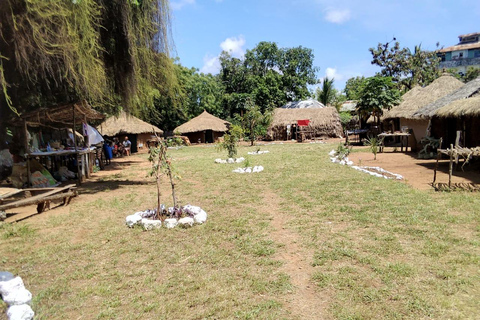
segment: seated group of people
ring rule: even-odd
[[[119,157],[125,155],[130,156],[131,154],[131,141],[127,138],[129,137],[125,137],[124,141],[121,143],[118,138],[115,137],[114,140],[109,142],[105,141],[104,147],[107,163],[108,164],[110,160],[114,157]]]

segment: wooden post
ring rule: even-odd
[[[82,175],[80,165],[81,156],[79,156],[77,147],[76,138],[76,133],[75,129],[76,123],[75,108],[75,104],[72,105],[73,119],[73,124],[72,128],[73,132],[73,139],[75,151],[75,155],[77,163],[77,172],[79,184],[80,185],[82,181]]]
[[[25,119],[24,120],[24,145],[26,158],[27,166],[27,186],[30,187],[31,187],[31,182],[30,163],[30,151],[28,147],[28,132],[27,123]]]
[[[453,161],[453,153],[454,151],[452,143],[451,146],[450,144],[451,150],[449,152],[450,157],[449,168],[449,180],[448,185],[450,189],[451,187],[451,179],[452,175]]]
[[[441,152],[439,151],[437,151],[437,157],[434,171],[434,175],[432,185],[436,182],[436,177],[438,166],[439,160],[441,156]]]

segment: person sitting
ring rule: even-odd
[[[128,136],[126,136],[124,141],[123,143],[124,149],[124,153],[128,156],[130,156],[131,144],[130,140],[128,140]]]

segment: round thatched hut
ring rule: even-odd
[[[338,137],[342,136],[342,127],[339,115],[336,109],[332,107],[326,107],[322,108],[310,108],[292,109],[278,108],[274,111],[272,123],[269,128],[267,134],[270,139],[277,140],[286,140],[291,138],[295,138],[295,132],[299,120],[309,120],[308,129],[313,137]]]
[[[175,128],[174,132],[182,135],[187,136],[192,143],[212,143],[216,141],[221,137],[228,131],[230,124],[229,122],[216,117],[205,111],[203,113],[187,122]]]
[[[163,135],[163,131],[157,127],[141,120],[123,111],[117,117],[113,116],[107,119],[96,128],[102,135],[110,137],[118,137],[121,142],[127,135],[132,144],[131,148],[131,152],[137,152],[139,149],[146,148],[147,144],[147,140],[151,139],[156,133],[159,137]]]

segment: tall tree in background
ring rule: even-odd
[[[262,113],[259,107],[255,105],[251,99],[247,99],[245,108],[246,112],[242,115],[238,114],[235,115],[235,121],[242,129],[243,135],[250,141],[250,145],[253,146],[258,137],[266,135],[268,127],[269,127],[273,118],[272,111],[268,110]]]
[[[421,45],[416,46],[413,52],[408,48],[401,48],[399,42],[395,42],[393,45],[389,42],[384,44],[380,43],[374,48],[369,49],[372,55],[372,64],[378,65],[381,68],[380,75],[392,78],[393,82],[397,84],[398,89],[404,91],[408,91],[416,85],[426,86],[441,75],[438,69],[439,59],[434,51],[421,50]]]
[[[274,42],[260,42],[255,48],[247,51],[243,59],[234,58],[225,52],[221,54],[220,61],[221,65],[220,78],[225,90],[225,96],[223,102],[223,107],[226,115],[231,116],[236,113],[245,112],[246,101],[250,99],[258,106],[262,112],[275,107],[279,107],[289,101],[303,100],[309,96],[308,85],[316,84],[316,69],[313,65],[314,54],[311,49],[301,47],[291,48],[279,48]]]

